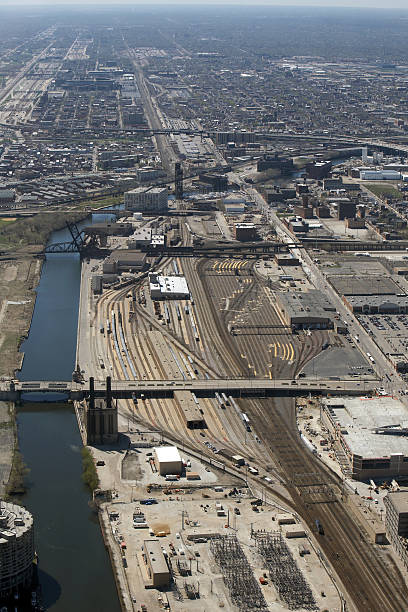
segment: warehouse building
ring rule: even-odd
[[[162,446],[160,447],[156,447],[153,449],[155,454],[157,466],[159,471],[160,475],[165,476],[170,474],[179,475],[183,472],[183,466],[181,458],[178,450],[176,446]]]
[[[190,294],[187,282],[184,276],[161,276],[153,273],[149,275],[150,295],[153,300],[160,300],[171,299],[180,300],[178,299],[186,300],[190,299]]]
[[[344,296],[343,301],[353,313],[372,314],[404,314],[408,313],[408,296],[404,295],[394,295],[385,297],[381,295],[359,296],[354,295],[352,296]]]
[[[144,540],[143,546],[144,556],[149,576],[152,582],[152,586],[156,588],[163,587],[168,587],[170,584],[171,574],[159,540]]]
[[[33,572],[33,563],[35,554],[34,539],[33,517],[26,509],[16,504],[0,501],[0,600],[7,598],[20,591],[31,587]]]
[[[125,202],[125,209],[135,211],[155,212],[166,211],[168,208],[168,191],[166,187],[157,187],[147,190],[143,187],[139,187],[125,193],[124,204]]]
[[[146,254],[139,251],[131,250],[126,250],[116,249],[103,261],[103,274],[120,274],[121,272],[128,271],[139,272],[144,270],[148,267],[146,261]]]
[[[370,274],[371,275],[338,275],[328,276],[328,280],[339,294],[345,296],[372,296],[376,295],[383,296],[393,296],[400,293],[400,289],[392,279],[386,276]]]
[[[336,398],[326,398],[323,404],[322,419],[324,423],[328,427],[337,443],[341,452],[345,455],[348,465],[347,473],[356,480],[395,478],[401,476],[408,476],[408,412],[406,407],[396,398],[385,396],[380,397]]]
[[[329,302],[324,294],[318,290],[312,290],[303,293],[297,292],[276,292],[276,303],[280,313],[286,325],[294,329],[332,329],[334,325],[333,320],[334,306]]]

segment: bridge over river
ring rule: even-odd
[[[288,379],[267,379],[239,378],[235,379],[175,380],[111,380],[112,397],[119,399],[146,398],[172,398],[175,391],[189,391],[200,397],[212,397],[217,393],[223,393],[236,397],[264,397],[278,395],[301,395],[307,393],[326,395],[331,394],[364,394],[373,390],[380,384],[377,379],[346,380],[333,378],[322,379],[316,378]],[[24,394],[65,394],[68,399],[79,400],[89,395],[90,389],[88,380],[82,384],[69,381],[6,381],[0,383],[0,400],[17,401],[24,399]],[[106,380],[94,380],[95,397],[103,397],[106,393]]]

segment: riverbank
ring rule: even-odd
[[[70,215],[64,214],[53,215],[44,213],[30,219],[18,220],[0,228],[0,248],[3,249],[0,261],[0,377],[13,378],[16,372],[22,369],[24,353],[19,352],[22,342],[28,337],[36,301],[37,289],[41,275],[43,258],[41,254],[53,231],[63,228],[67,220],[78,222],[87,216],[83,214]]]
[[[11,472],[13,455],[16,442],[16,430],[14,409],[13,405],[6,402],[0,402],[0,498],[2,499],[6,496],[7,488],[9,481]]]

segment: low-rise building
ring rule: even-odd
[[[318,290],[312,290],[303,293],[297,292],[276,292],[276,302],[284,323],[293,329],[333,329],[333,313],[335,310],[334,306],[328,301],[324,293]]]
[[[165,476],[170,474],[179,475],[182,473],[183,467],[182,461],[178,450],[176,446],[160,446],[153,449],[154,451],[158,469],[160,475]]]
[[[186,300],[190,299],[190,294],[187,282],[184,276],[163,276],[154,273],[149,274],[150,292],[151,297],[153,300],[178,299]]]
[[[408,295],[389,295],[391,296],[375,295],[364,296],[356,295],[352,295],[350,296],[344,296],[343,300],[346,305],[353,313],[372,314],[404,314],[408,313]]]
[[[145,270],[147,266],[146,261],[146,254],[139,251],[117,249],[110,254],[103,262],[103,273],[109,274],[122,273],[120,272],[128,271],[139,272]]]
[[[408,476],[408,410],[399,400],[388,396],[379,397],[335,398],[324,399],[322,415],[323,421],[328,427],[333,437],[341,448],[348,461],[350,474],[353,479],[358,480],[394,478],[401,476]]]
[[[143,547],[148,574],[152,582],[153,587],[157,588],[160,587],[168,587],[170,584],[171,574],[159,540],[144,540]]]

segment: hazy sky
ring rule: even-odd
[[[211,5],[224,4],[278,6],[307,6],[340,7],[367,8],[371,7],[391,9],[395,8],[408,10],[408,0],[121,0],[117,1],[113,0],[0,0],[0,6],[7,6],[12,7],[16,5],[23,5],[28,6],[49,4],[62,6],[67,5],[87,5],[92,4],[117,6],[121,4],[132,5],[168,5],[175,4],[190,5],[190,6],[202,4]]]

